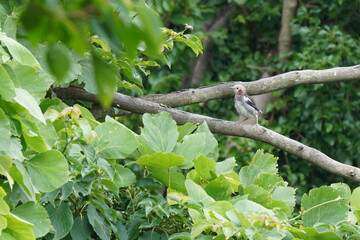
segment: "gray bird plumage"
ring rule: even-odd
[[[250,118],[255,118],[256,122],[257,125],[259,116],[264,117],[262,118],[267,119],[266,115],[259,109],[258,108],[252,98],[250,97],[246,94],[246,90],[244,86],[240,84],[235,84],[232,88],[235,92],[235,98],[234,96],[235,102],[235,107],[240,116],[244,117],[245,119],[246,120]]]

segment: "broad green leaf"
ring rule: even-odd
[[[0,189],[0,215],[6,215],[10,213],[10,208],[3,198],[7,195],[5,191],[1,186]]]
[[[16,159],[20,161],[23,161],[24,157],[21,148],[22,150],[22,146],[18,137],[11,137],[9,141],[8,142],[10,146],[9,145],[7,149],[1,149],[1,147],[0,148],[0,155],[7,155],[14,159]],[[4,147],[6,147],[6,144],[3,145],[2,146],[0,142],[0,146]],[[0,131],[1,133],[1,129]],[[1,139],[0,141],[1,143]]]
[[[352,207],[354,207],[358,210],[360,210],[360,187],[357,187],[357,188],[353,190],[350,201]]]
[[[26,143],[29,147],[38,152],[43,152],[48,150],[49,149],[43,138],[40,133],[38,126],[32,121],[18,116],[14,116],[13,118],[18,120],[20,123],[23,136]]]
[[[69,178],[67,159],[57,150],[48,150],[50,151],[39,153],[41,154],[36,155],[27,162],[27,168],[32,181],[34,185],[39,191],[46,192],[50,192],[58,188],[67,182]]]
[[[341,221],[345,220],[347,215],[348,209],[347,203],[339,190],[335,190],[333,187],[324,186],[319,188],[310,190],[309,194],[304,194],[301,200],[301,206],[303,210],[302,217],[304,227],[312,227],[318,223],[327,224],[336,224]]]
[[[166,112],[162,112],[155,115],[147,114],[147,113],[143,115],[143,120],[144,128],[141,129],[141,136],[154,151],[159,152],[170,152],[174,149],[179,133],[177,132],[176,123],[172,118],[170,114]]]
[[[303,231],[307,234],[303,237],[306,239],[310,239],[329,240],[341,240],[344,238],[339,237],[335,232],[331,231],[322,232],[318,232],[316,228],[305,227],[307,228],[303,228]]]
[[[176,233],[172,234],[169,238],[169,240],[191,240],[191,237],[189,232],[179,232],[181,233]]]
[[[54,238],[56,239],[60,239],[67,235],[69,233],[73,226],[74,221],[72,213],[69,204],[66,202],[61,201],[55,208],[52,204],[48,204],[45,208],[48,213],[49,217],[50,217],[51,223],[55,230],[54,233]]]
[[[2,152],[6,153],[9,150],[10,144],[11,129],[10,122],[7,116],[3,110],[4,109],[0,108],[0,149],[0,153]],[[3,154],[6,155],[10,155],[8,154]]]
[[[193,160],[197,158],[201,155],[201,152],[205,143],[205,139],[206,135],[203,133],[197,133],[199,134],[194,134],[188,135],[184,137],[181,143],[176,143],[176,145],[173,151],[176,154],[185,157],[186,161],[181,165],[181,168],[189,168],[193,166]]]
[[[119,164],[118,163],[115,167],[114,183],[115,182],[119,188],[124,187],[130,186],[132,184],[136,181],[136,175],[128,168],[126,168]]]
[[[213,224],[210,222],[204,219],[199,221],[194,224],[191,230],[191,239],[194,239],[204,231],[213,227]]]
[[[187,46],[191,48],[196,55],[197,56],[200,54],[198,53],[202,53],[203,48],[200,39],[196,36],[188,34],[185,34],[184,36],[176,38],[175,41],[182,42],[186,44]]]
[[[97,121],[88,109],[78,104],[75,104],[74,107],[76,107],[80,109],[81,115],[83,118],[87,119],[92,128],[93,129],[101,123]]]
[[[12,158],[10,156],[2,155],[0,157],[0,174],[6,177],[9,183],[11,188],[13,187],[14,181],[11,176],[9,172],[9,171],[12,166]]]
[[[163,38],[161,32],[161,22],[158,15],[145,3],[140,2],[134,6],[140,20],[139,24],[140,24],[139,30],[141,31],[141,35],[143,39],[147,46],[146,50],[150,55],[155,56],[159,56],[163,42]]]
[[[71,67],[72,61],[71,55],[70,52],[63,44],[57,43],[58,44],[53,44],[49,45],[46,55],[46,58],[49,69],[52,75],[54,76],[58,83],[61,83],[68,74]]]
[[[119,77],[118,69],[113,65],[102,60],[100,56],[93,54],[93,67],[96,86],[96,91],[99,100],[101,104],[105,109],[111,106]]]
[[[197,171],[197,174],[201,176],[204,180],[209,181],[217,177],[216,170],[216,165],[215,161],[208,158],[202,155],[199,156],[201,157],[199,157],[193,161],[194,163],[195,170]]]
[[[9,170],[11,176],[14,180],[16,182],[20,185],[21,185],[24,190],[28,196],[30,200],[35,201],[35,190],[30,176],[21,162],[17,160],[14,160],[14,165],[10,168],[10,172]]]
[[[277,166],[277,162],[278,158],[268,153],[264,153],[264,150],[257,150],[251,161],[249,166],[258,166],[263,172],[276,173],[278,172]]]
[[[180,142],[184,137],[185,136],[191,134],[196,128],[195,124],[187,123],[183,125],[177,127],[177,129],[179,133],[179,135],[177,141]]]
[[[114,159],[125,158],[135,150],[140,144],[136,137],[134,133],[123,125],[119,123],[109,122],[104,122],[96,127],[95,130],[98,136],[99,140],[96,149],[100,156],[106,159]]]
[[[110,240],[111,230],[109,225],[104,216],[100,214],[97,212],[97,208],[92,204],[89,204],[87,208],[87,210],[89,222],[92,225],[93,229],[102,240]]]
[[[208,123],[204,122],[196,129],[195,133],[205,133],[206,135],[205,141],[206,143],[201,151],[203,155],[217,162],[219,154],[218,143],[216,139],[209,129],[207,124]]]
[[[34,234],[31,227],[32,224],[24,220],[19,218],[16,216],[12,214],[3,215],[6,219],[7,223],[7,227],[6,229],[2,231],[2,233],[1,238],[5,233],[11,236],[9,238],[5,238],[3,239],[18,240],[18,239],[25,240],[34,240],[35,238]]]
[[[139,158],[135,163],[140,164],[138,165],[145,166],[151,168],[164,168],[168,169],[181,164],[185,161],[184,157],[176,155],[177,154],[171,153],[165,153],[159,152],[149,155],[144,155]]]
[[[228,158],[223,161],[219,162],[216,163],[216,173],[219,175],[225,175],[232,172],[234,168],[235,167],[237,166],[236,161],[234,157],[230,157],[232,158]]]
[[[26,90],[19,88],[15,88],[16,95],[14,99],[15,101],[28,110],[31,115],[43,123],[46,124],[46,122],[39,106],[33,97]]]
[[[37,203],[33,202],[28,202],[26,203],[21,205],[15,208],[11,213],[22,219],[23,219],[33,224],[31,228],[32,228],[33,231],[36,238],[39,238],[44,236],[50,231],[51,227],[51,223],[48,215],[44,207]]]
[[[285,186],[285,182],[284,181],[281,177],[276,174],[272,173],[266,173],[266,172],[261,174],[255,179],[254,184],[260,186],[266,190],[270,192],[272,192],[273,191],[275,187],[281,186]]]
[[[3,65],[12,80],[14,84],[15,88],[20,88],[25,90],[30,93],[38,104],[42,98],[43,99],[47,91],[53,82],[51,78],[47,74],[41,73],[34,68],[35,67],[25,66],[13,61],[10,61]]]
[[[246,187],[249,185],[253,184],[255,180],[259,175],[261,173],[261,169],[257,166],[255,165],[251,166],[251,165],[249,166],[245,166],[241,168],[239,175],[240,176],[240,180],[244,187]]]
[[[217,201],[224,200],[228,200],[233,191],[232,192],[232,188],[230,184],[227,180],[223,175],[221,175],[215,179],[205,186],[205,190],[208,194],[210,196],[215,200]]]
[[[3,99],[7,101],[9,101],[15,97],[16,95],[15,91],[15,87],[10,77],[5,69],[1,64],[0,66],[0,94]]]
[[[285,187],[279,186],[281,187],[276,187],[272,193],[272,197],[273,199],[282,201],[286,202],[290,209],[293,211],[295,206],[296,201],[295,200],[295,189],[290,187]]]
[[[37,67],[41,69],[41,67],[39,63],[27,48],[26,48],[15,40],[6,36],[5,32],[0,32],[0,40],[3,46],[6,46],[13,58],[14,59],[21,63],[21,64],[26,65]]]
[[[89,223],[87,218],[82,216],[77,216],[79,217],[76,217],[72,228],[70,234],[72,239],[75,240],[85,240],[90,239],[91,235],[91,226]]]
[[[40,133],[43,138],[46,145],[48,149],[52,149],[54,145],[58,140],[58,137],[55,129],[51,121],[50,120],[46,120],[46,125],[41,123],[38,123],[37,125]]]
[[[274,215],[273,211],[270,210],[257,203],[250,200],[244,199],[242,199],[233,204],[233,208],[239,212],[241,212],[247,215],[251,215],[266,214],[271,216],[275,216]]]
[[[263,172],[276,173],[278,172],[277,166],[277,162],[278,158],[268,153],[265,153],[265,155],[263,150],[258,150],[253,157],[249,166],[256,166],[260,168]]]
[[[206,205],[211,203],[214,202],[214,199],[209,196],[204,189],[195,183],[191,180],[187,179],[186,181],[185,179],[185,185],[189,196],[194,200],[198,202],[203,203],[206,207]]]
[[[175,190],[184,193],[186,192],[185,183],[185,178],[183,174],[176,171],[175,167],[169,171],[169,169],[165,168],[151,168],[152,176],[162,183],[169,188],[167,189],[170,190]]]
[[[8,36],[15,39],[16,37],[16,32],[18,24],[18,17],[21,13],[23,9],[23,5],[20,3],[13,1],[3,1],[0,6],[0,21],[2,24],[1,29],[2,27],[2,31],[6,33],[7,35]]]

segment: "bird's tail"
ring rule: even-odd
[[[269,120],[269,116],[261,111],[260,109],[259,111],[261,115],[265,120]]]

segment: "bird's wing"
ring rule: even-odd
[[[244,99],[246,103],[247,104],[253,108],[257,111],[260,111],[256,105],[253,99],[246,95],[245,94]]]

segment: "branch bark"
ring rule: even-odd
[[[139,98],[128,96],[123,94],[117,93],[112,106],[119,107],[124,110],[130,111],[134,113],[158,113],[162,111],[166,111],[170,113],[175,121],[179,124],[184,124],[188,122],[199,124],[205,121],[212,132],[224,135],[243,137],[254,139],[274,146],[310,162],[332,173],[356,182],[360,182],[360,169],[355,167],[338,162],[319,151],[275,132],[259,125],[241,124],[237,122],[231,122],[177,110],[161,104],[144,100]],[[69,88],[67,89],[57,88],[53,90],[61,99],[71,99],[84,100],[96,103],[98,103],[97,96],[82,89],[76,88]]]
[[[303,84],[309,84],[326,83],[357,80],[360,80],[360,65],[334,68],[325,70],[310,70],[294,71],[266,78],[251,82],[240,82],[246,87],[248,95],[256,95],[275,91]],[[176,107],[193,104],[204,102],[217,99],[234,97],[233,90],[229,88],[239,82],[226,82],[204,87],[191,89],[187,89],[165,94],[152,94],[141,97],[141,99],[164,104],[171,107]]]

